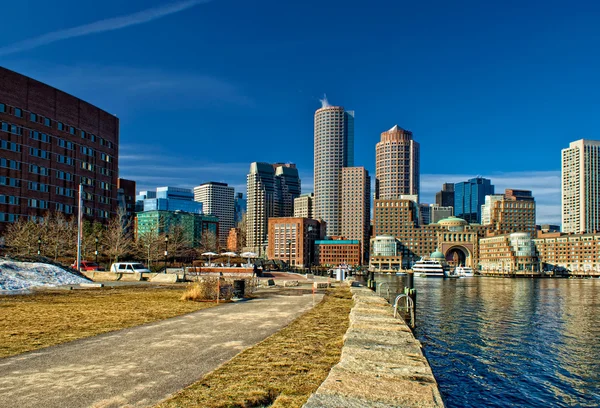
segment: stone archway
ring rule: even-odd
[[[445,255],[446,262],[451,266],[454,267],[461,265],[472,267],[472,258],[471,254],[469,250],[463,246],[452,246],[446,250]]]

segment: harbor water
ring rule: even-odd
[[[414,278],[417,291],[417,327],[414,334],[422,343],[447,407],[600,407],[600,279],[511,279],[474,277],[458,279]],[[376,275],[377,283],[388,282],[380,287],[381,295],[393,297],[403,287],[405,278],[393,275]]]

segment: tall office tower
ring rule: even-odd
[[[431,220],[431,206],[430,204],[422,203],[423,204],[419,204],[419,225],[426,225],[430,224]]]
[[[398,199],[400,195],[418,195],[420,182],[420,147],[418,143],[412,139],[412,132],[401,129],[396,125],[385,132],[381,133],[381,139],[376,146],[376,175],[375,198],[386,200]]]
[[[434,224],[441,220],[445,218],[452,217],[454,213],[453,210],[454,210],[453,206],[440,206],[436,204],[432,204],[430,207],[430,224]]]
[[[117,197],[119,145],[119,118],[69,94],[30,78],[0,67],[0,136],[2,153],[0,159],[0,233],[10,224],[20,218],[35,220],[54,212],[60,212],[69,217],[77,214],[79,203],[78,194],[79,186],[83,184],[83,216],[86,220],[105,223],[117,213],[118,202]]]
[[[562,150],[562,194],[561,205],[562,231],[568,233],[588,233],[600,231],[600,141],[582,139],[570,143],[569,147]]]
[[[314,193],[310,193],[308,194],[304,194],[298,197],[294,201],[294,217],[296,218],[300,217],[301,218],[308,218],[313,219],[314,213]]]
[[[520,190],[506,189],[504,195],[490,195],[485,197],[485,203],[482,207],[482,225],[490,225],[488,236],[516,233],[529,233],[530,237],[535,238],[536,207],[534,198],[531,191],[525,190]]]
[[[343,107],[331,106],[324,99],[322,107],[315,112],[314,121],[314,170],[315,218],[324,220],[326,224],[326,235],[331,236],[341,235],[341,188],[342,168],[354,166],[354,111],[345,111]]]
[[[246,213],[247,209],[247,200],[243,198],[243,193],[236,193],[234,204],[235,208],[234,219],[235,224],[239,223],[242,219],[243,214]]]
[[[436,205],[443,207],[454,207],[454,183],[443,183],[442,190],[436,193]]]
[[[205,214],[217,216],[219,220],[219,234],[218,238],[221,246],[224,247],[227,245],[227,238],[231,229],[234,228],[234,214],[235,210],[234,193],[234,187],[229,187],[226,183],[214,182],[208,182],[194,188],[194,201],[203,203],[203,210]]]
[[[136,197],[136,182],[134,181],[121,178],[118,178],[117,183],[118,190],[117,191],[118,211],[119,211],[118,215],[122,216],[122,222],[128,233],[132,230],[134,217],[135,217]]]
[[[364,263],[368,258],[370,231],[370,177],[367,170],[363,167],[346,167],[342,169],[342,207],[341,234],[344,238],[352,240],[360,240],[362,257],[360,262]]]
[[[288,201],[292,202],[300,193],[301,188],[297,170],[294,164],[274,164],[255,162],[250,165],[250,172],[247,177],[247,204],[246,249],[261,255],[265,253],[267,243],[268,219],[274,217],[292,217],[292,205],[286,205]]]
[[[464,182],[456,183],[454,187],[454,208],[455,216],[464,219],[470,223],[481,223],[481,208],[485,201],[485,195],[494,195],[494,185],[492,185],[490,180],[481,177],[477,177]]]

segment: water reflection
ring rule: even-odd
[[[429,279],[414,279],[418,294],[416,335],[422,343],[448,407],[565,406],[600,406],[600,280],[505,279],[483,278],[467,278],[455,280]],[[377,275],[377,282],[387,281],[394,292],[402,292],[404,277]]]

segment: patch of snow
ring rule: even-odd
[[[89,280],[64,270],[56,266],[43,263],[25,262],[19,262],[7,260],[0,260],[0,292],[16,293],[23,292],[35,287],[54,287],[62,285],[77,284],[89,282]]]

